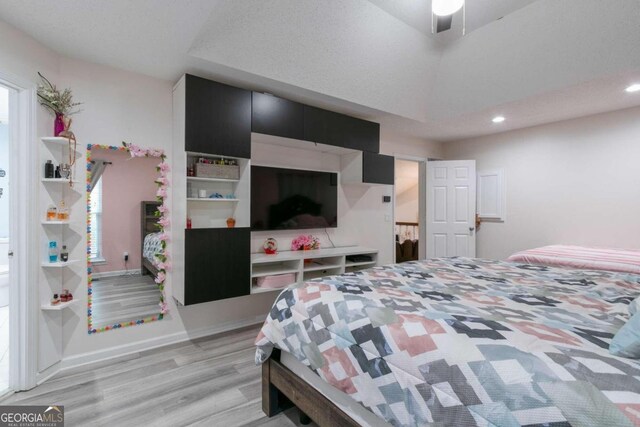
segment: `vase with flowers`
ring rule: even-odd
[[[66,88],[61,91],[40,73],[37,74],[41,77],[41,82],[38,86],[37,93],[40,104],[44,106],[55,115],[54,126],[54,136],[69,136],[70,132],[71,120],[70,116],[80,111],[76,107],[82,104],[73,101],[73,95],[70,88]]]
[[[320,242],[318,238],[314,236],[310,235],[301,235],[292,240],[291,247],[291,251],[308,250],[314,250],[320,248]]]

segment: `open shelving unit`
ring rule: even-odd
[[[357,271],[361,269],[375,267],[378,262],[378,250],[359,246],[351,246],[305,251],[285,251],[270,255],[261,253],[251,255],[251,276],[252,280],[251,289],[251,294],[276,291],[280,291],[289,286],[302,283],[307,280],[327,276]],[[265,288],[257,286],[257,279],[268,276],[276,276],[284,274],[294,274],[295,280],[278,288]],[[358,255],[370,257],[370,261],[352,262],[347,260],[347,256]]]
[[[38,213],[40,217],[40,252],[39,299],[41,309],[39,319],[41,330],[49,332],[40,336],[40,351],[38,361],[38,371],[41,372],[60,361],[64,352],[63,325],[70,320],[68,316],[77,316],[74,307],[79,307],[84,299],[76,292],[82,276],[78,267],[82,265],[81,258],[84,252],[81,243],[84,232],[84,221],[80,221],[80,216],[86,211],[78,206],[83,204],[84,186],[79,183],[85,177],[80,175],[84,171],[83,158],[80,154],[80,142],[75,147],[76,162],[72,169],[71,187],[69,178],[44,178],[43,166],[46,160],[52,160],[54,164],[68,163],[69,143],[68,138],[58,137],[42,137],[40,139],[39,170]],[[60,201],[64,201],[70,215],[69,219],[61,220],[46,220],[46,212],[49,205],[59,206]],[[49,241],[56,241],[58,251],[66,244],[70,259],[66,262],[59,261],[49,262],[48,249]],[[60,294],[65,288],[75,295],[72,301],[51,305],[52,294]]]

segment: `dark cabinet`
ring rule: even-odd
[[[250,158],[251,152],[251,93],[252,92],[187,74],[185,92],[185,151],[243,158]]]
[[[250,228],[217,228],[213,229],[185,229],[185,287],[184,304],[188,305],[248,295],[250,291]]]
[[[295,139],[304,139],[304,105],[268,94],[252,92],[252,115],[251,128],[253,132],[283,137]]]
[[[362,151],[374,153],[379,153],[380,129],[380,124],[351,117],[343,114],[308,106],[304,106],[304,140]]]
[[[366,152],[362,152],[362,183],[379,184],[383,184],[394,185],[394,165],[395,167],[394,157],[390,156]]]

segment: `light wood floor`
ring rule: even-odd
[[[261,368],[254,363],[254,340],[258,332],[258,326],[134,354],[113,360],[71,370],[58,375],[32,390],[11,395],[3,400],[1,404],[41,405],[64,404],[66,426],[184,426],[188,425],[209,426],[298,426],[298,410],[293,408],[268,420],[261,410]]]

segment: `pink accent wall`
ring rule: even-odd
[[[126,270],[123,255],[125,251],[129,253],[129,260],[126,267],[130,270],[137,270],[141,268],[141,251],[142,247],[141,230],[141,201],[156,201],[157,186],[154,181],[159,176],[156,167],[160,162],[160,158],[131,158],[128,152],[99,149],[92,149],[92,158],[108,161],[113,163],[107,166],[102,177],[103,193],[103,216],[102,253],[107,262],[101,265],[94,265],[93,270],[97,273]]]

